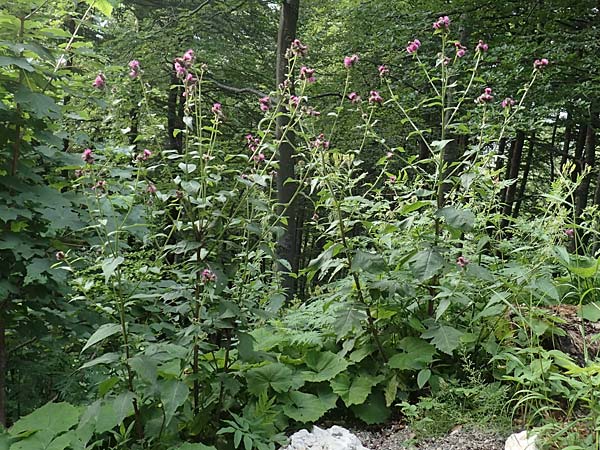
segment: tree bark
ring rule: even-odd
[[[514,218],[518,217],[520,210],[525,194],[528,177],[530,171],[533,158],[535,141],[535,132],[533,132],[529,140],[529,147],[525,165],[523,172],[522,179],[519,188],[519,192],[512,215]]]
[[[278,143],[278,156],[279,164],[277,178],[277,192],[284,228],[278,239],[277,252],[279,261],[278,268],[281,275],[282,287],[288,300],[295,296],[296,286],[296,279],[289,275],[298,271],[297,219],[298,205],[294,198],[298,186],[295,174],[295,155],[294,144],[295,136],[293,132],[287,129],[290,121],[282,102],[276,122],[276,131],[275,136]],[[285,82],[288,70],[288,60],[286,54],[296,36],[300,0],[285,0],[281,6],[277,45],[276,85],[280,86]],[[289,89],[293,88],[292,82]]]
[[[584,152],[582,156],[582,172],[588,170],[587,174],[582,178],[581,182],[576,191],[577,198],[576,199],[576,204],[575,217],[579,218],[587,205],[592,175],[591,170],[593,170],[595,159],[595,133],[591,124],[585,127],[586,131],[585,137]]]
[[[517,180],[522,157],[522,153],[525,139],[525,133],[522,131],[517,131],[517,135],[512,147],[512,153],[507,169],[507,180]],[[515,198],[516,190],[516,182],[514,182],[506,188],[505,197],[504,196],[503,218],[501,224],[501,229],[507,228],[509,220],[512,216],[512,210]]]

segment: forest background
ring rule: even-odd
[[[426,434],[445,432],[461,422],[498,427],[534,426],[554,448],[600,448],[600,366],[597,362],[600,174],[597,157],[600,4],[596,1],[522,1],[192,0],[8,0],[0,6],[0,422],[7,428],[0,437],[0,450],[112,449],[203,450],[210,448],[268,449],[283,441],[286,431],[324,420],[378,425],[397,417]]]

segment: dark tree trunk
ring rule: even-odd
[[[498,144],[498,148],[495,167],[496,171],[500,171],[503,165],[503,159],[501,158],[504,154],[505,150],[506,150],[507,138],[503,137]]]
[[[180,82],[173,71],[171,71],[170,80],[170,85],[175,87],[170,88],[167,103],[167,117],[168,139],[168,148],[180,151],[183,149],[182,133],[175,135],[175,130],[179,130],[183,129],[183,125],[182,114],[180,114],[180,109],[179,105],[181,97],[181,88],[177,86]]]
[[[577,197],[576,200],[575,218],[579,218],[584,210],[587,206],[592,175],[595,159],[595,132],[594,128],[591,124],[585,127],[586,129],[585,147],[583,161],[583,165],[582,170],[587,170],[588,172],[583,178],[576,192]]]
[[[507,180],[516,180],[518,176],[522,157],[522,153],[525,139],[525,133],[522,131],[517,131],[516,138],[511,149],[511,157],[507,169]],[[509,220],[512,214],[512,210],[515,198],[516,190],[516,181],[515,181],[506,188],[503,210],[503,218],[501,224],[501,229],[505,229],[509,225]]]
[[[573,158],[574,168],[571,173],[571,177],[572,181],[576,181],[578,176],[582,172],[584,164],[583,156],[585,147],[585,143],[587,132],[587,125],[581,124],[579,127],[575,149]]]
[[[297,222],[298,208],[295,194],[298,187],[295,174],[294,147],[295,134],[287,129],[289,122],[285,107],[281,105],[280,114],[276,122],[276,140],[279,144],[278,149],[278,155],[279,165],[277,177],[277,185],[278,201],[284,222],[284,230],[278,238],[277,254],[279,259],[288,262],[289,268],[280,262],[278,266],[281,275],[282,285],[287,299],[292,299],[296,291],[296,280],[289,273],[297,273],[298,267]],[[280,86],[286,81],[288,62],[286,54],[296,36],[297,25],[299,12],[299,0],[284,0],[281,7],[277,46],[276,86]],[[294,84],[290,83],[290,90]]]
[[[535,141],[535,132],[533,132],[529,140],[529,147],[525,165],[523,172],[522,179],[519,187],[519,191],[515,205],[512,215],[514,218],[518,217],[523,200],[525,195],[528,176],[530,171],[533,158]]]

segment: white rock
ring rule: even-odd
[[[505,450],[537,450],[536,440],[538,435],[532,434],[528,436],[528,432],[526,430],[521,432],[510,435],[506,441],[505,446]]]
[[[295,433],[289,438],[290,444],[282,450],[370,450],[363,446],[358,437],[351,433],[343,427],[337,426],[333,426],[326,430],[314,426],[312,432],[303,429]]]

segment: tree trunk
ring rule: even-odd
[[[533,158],[534,149],[535,141],[535,132],[532,132],[529,142],[529,147],[526,161],[520,186],[519,187],[519,192],[515,206],[512,215],[514,218],[518,217],[523,200],[525,195],[526,187],[531,166]]]
[[[284,230],[278,238],[277,254],[279,259],[278,268],[281,275],[283,289],[288,300],[294,297],[296,290],[296,280],[289,273],[297,273],[298,269],[297,220],[297,203],[294,197],[298,186],[295,175],[294,146],[295,137],[291,130],[286,130],[289,123],[289,117],[284,113],[288,112],[281,101],[280,114],[276,121],[276,140],[279,144],[278,149],[278,156],[279,164],[277,178],[277,187],[278,201],[283,220]],[[287,75],[288,60],[286,54],[296,36],[300,0],[285,0],[281,7],[277,44],[276,86],[280,86],[285,82]],[[293,88],[292,82],[289,89]],[[283,261],[287,262],[288,268]]]
[[[520,166],[522,157],[522,152],[525,139],[525,133],[522,131],[517,131],[517,135],[515,141],[513,142],[512,153],[507,169],[507,180],[517,180]],[[509,223],[509,219],[512,215],[512,210],[515,198],[516,190],[516,182],[514,182],[507,187],[504,200],[503,215],[504,216],[501,223],[501,230],[507,227]]]
[[[595,159],[595,130],[591,124],[586,127],[586,132],[584,156],[582,157],[583,163],[582,170],[587,172],[577,189],[577,193],[575,217],[579,218],[584,210],[587,206],[592,175]]]

